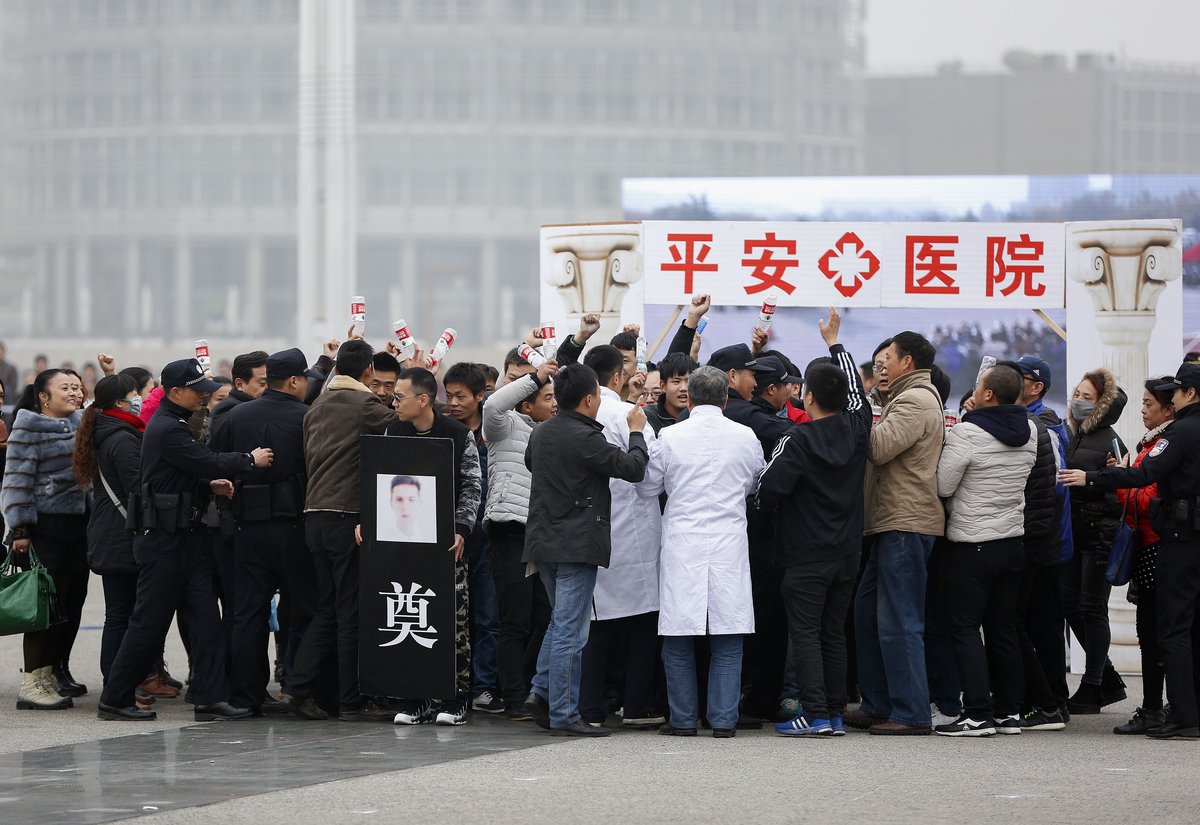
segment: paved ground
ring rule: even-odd
[[[481,717],[460,729],[278,720],[191,725],[190,709],[179,701],[159,702],[160,721],[154,724],[104,723],[94,718],[101,597],[96,586],[85,620],[73,670],[94,689],[74,710],[46,713],[14,711],[20,656],[19,638],[0,638],[0,823],[104,822],[149,815],[154,823],[269,822],[307,823],[464,821],[481,823],[813,821],[1059,823],[1136,821],[1197,822],[1200,805],[1200,743],[1161,742],[1112,736],[1110,728],[1127,717],[1134,700],[1097,717],[1077,717],[1067,731],[980,740],[887,739],[856,733],[834,741],[793,741],[765,732],[741,732],[735,740],[665,738],[651,733],[621,732],[598,742],[554,739],[529,725]],[[184,666],[174,641],[167,658]],[[1140,681],[1130,679],[1130,695],[1139,699]]]

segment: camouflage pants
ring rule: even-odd
[[[469,700],[471,691],[471,655],[470,632],[470,614],[467,561],[465,555],[455,567],[455,632],[456,668],[456,698],[460,700]]]

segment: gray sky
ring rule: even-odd
[[[956,58],[964,60],[968,70],[999,69],[1002,53],[1013,47],[1037,52],[1056,51],[1072,55],[1080,51],[1113,52],[1135,60],[1200,64],[1200,2],[1196,0],[1152,0],[1143,3],[1126,0],[1007,0],[1001,4],[984,0],[866,0],[866,28],[867,68],[871,73],[928,70],[938,63]]]

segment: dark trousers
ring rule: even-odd
[[[1031,604],[1039,577],[1053,575],[1033,562],[1028,547],[1025,552],[1025,561],[1021,576],[1016,619],[1016,630],[1022,658],[1024,681],[1024,707],[1051,710],[1059,706],[1060,701],[1052,689],[1050,679],[1044,668],[1037,649],[1032,640],[1028,625]],[[1063,670],[1061,643],[1058,670]],[[1058,623],[1061,636],[1061,619]]]
[[[1159,640],[1164,661],[1167,699],[1171,706],[1171,721],[1190,728],[1199,724],[1193,653],[1193,628],[1197,613],[1197,601],[1200,597],[1200,542],[1192,541],[1164,540],[1159,544],[1155,568],[1155,583],[1158,598],[1157,611]]]
[[[1025,614],[1025,630],[1034,648],[1054,701],[1053,708],[1065,704],[1070,694],[1066,677],[1066,649],[1064,612],[1062,604],[1062,583],[1066,565],[1061,563],[1052,566],[1039,568],[1034,576],[1031,594]]]
[[[1063,599],[1065,615],[1070,628],[1084,649],[1086,666],[1082,681],[1099,686],[1108,660],[1108,652],[1111,641],[1108,608],[1111,586],[1105,578],[1106,558],[1092,551],[1077,552],[1067,564]]]
[[[127,574],[105,574],[101,577],[105,603],[105,615],[101,641],[100,668],[104,682],[107,683],[112,664],[116,657],[129,624],[136,602],[138,577],[136,572]]]
[[[1024,685],[1020,647],[1017,640],[1016,618],[1024,558],[1023,540],[1018,537],[987,542],[952,544],[947,562],[947,618],[953,638],[963,692],[963,712],[974,719],[985,720],[1019,714]],[[979,636],[981,627],[987,647]]]
[[[261,705],[272,675],[268,650],[270,602],[276,590],[288,591],[287,605],[291,612],[289,626],[294,639],[301,639],[313,616],[317,598],[316,575],[305,542],[304,521],[278,521],[239,524],[233,542],[236,563],[237,601],[234,616],[231,681],[231,701],[235,706],[253,708]]]
[[[856,546],[851,554],[841,559],[809,562],[790,566],[783,570],[781,589],[783,603],[787,614],[800,702],[805,712],[816,718],[827,719],[842,712],[846,683],[847,653],[845,618],[854,594],[858,575],[860,550]]]
[[[750,530],[750,548],[749,557],[755,625],[755,633],[744,638],[745,651],[742,666],[742,679],[745,689],[744,706],[747,713],[772,719],[779,711],[785,660],[787,653],[787,618],[780,587],[780,570],[774,566],[774,533],[770,524],[756,524],[752,517]]]
[[[359,550],[353,534],[360,516],[356,513],[313,512],[305,515],[305,533],[314,568],[317,587],[316,610],[302,640],[288,685],[288,693],[298,699],[312,696],[321,678],[323,666],[331,653],[336,653],[340,708],[345,710],[358,709],[365,700],[359,689],[358,667],[359,573]]]
[[[496,636],[497,658],[501,697],[508,707],[521,707],[527,698],[541,647],[550,618],[550,605],[539,575],[525,576],[525,563],[521,561],[524,545],[525,525],[517,522],[488,522],[486,526],[488,537],[488,553],[497,596],[499,620]]]
[[[226,654],[221,622],[213,589],[212,566],[199,532],[178,532],[171,535],[155,530],[134,539],[134,554],[138,567],[136,603],[118,653],[113,663],[101,699],[104,704],[115,707],[134,706],[134,691],[161,659],[165,638],[176,610],[186,619],[191,645],[192,675],[191,685],[198,707],[229,699],[225,660]]]
[[[467,563],[469,590],[471,660],[471,693],[477,696],[485,691],[495,692],[498,688],[497,643],[498,608],[495,579],[490,564],[487,535],[478,525],[467,543],[465,556]]]
[[[927,566],[928,575],[926,592],[924,648],[930,699],[944,715],[958,716],[962,711],[961,694],[962,690],[953,641],[946,614],[946,593],[948,585],[946,575],[952,543],[939,536],[934,543]]]
[[[1136,627],[1141,657],[1143,688],[1142,709],[1160,711],[1163,705],[1163,695],[1165,680],[1164,655],[1159,640],[1158,615],[1158,592],[1156,587],[1138,587],[1136,610]]]
[[[659,651],[657,631],[658,611],[608,620],[592,621],[582,659],[579,710],[584,721],[604,723],[608,713],[605,694],[610,675],[622,674],[624,719],[638,719],[650,717],[655,691],[655,676]]]
[[[227,654],[227,667],[232,668],[233,632],[237,601],[236,587],[237,583],[236,568],[237,568],[234,542],[223,537],[218,529],[210,529],[209,534],[212,558],[215,576],[214,587],[220,606],[221,619]]]

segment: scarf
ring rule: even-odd
[[[144,432],[146,424],[140,417],[131,413],[115,408],[104,410],[101,414],[114,418],[133,427],[140,432]]]
[[[1146,432],[1139,441],[1139,451],[1147,446],[1156,440],[1168,426],[1175,420],[1171,419],[1158,426]]]

